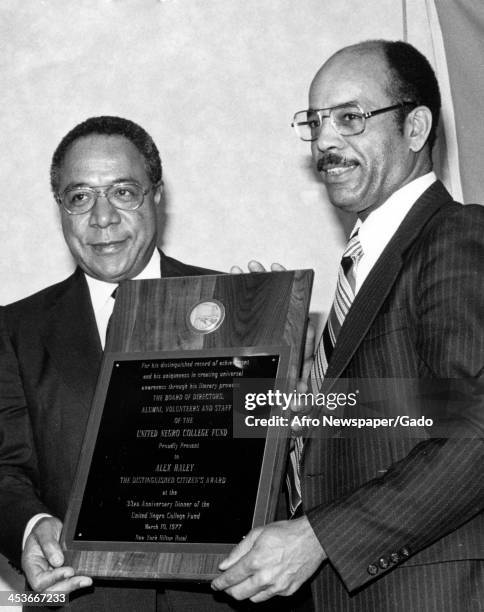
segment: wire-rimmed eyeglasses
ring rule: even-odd
[[[100,187],[83,186],[68,188],[61,193],[55,196],[58,203],[63,206],[67,213],[73,215],[85,214],[91,210],[95,205],[99,197],[105,197],[111,205],[118,209],[126,211],[133,211],[139,208],[143,204],[144,198],[157,184],[145,189],[139,184],[135,182],[122,182]]]
[[[405,101],[390,106],[366,112],[356,103],[346,103],[331,108],[303,110],[295,113],[293,121],[291,125],[294,129],[297,135],[304,141],[313,141],[317,140],[321,132],[323,123],[323,119],[329,118],[332,126],[339,135],[346,136],[351,136],[360,134],[365,130],[366,120],[376,115],[392,111],[410,105],[415,105],[415,102]]]

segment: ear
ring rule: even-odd
[[[160,181],[158,185],[155,187],[154,192],[154,201],[157,207],[158,206],[159,206],[162,199],[164,186],[163,181]]]
[[[432,114],[429,108],[425,106],[418,106],[411,111],[407,116],[405,120],[404,131],[410,150],[417,152],[421,151],[427,141],[432,125]]]

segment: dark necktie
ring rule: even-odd
[[[105,345],[106,345],[109,333],[110,333],[110,329],[112,321],[112,314],[111,314],[108,321],[106,329],[105,341]],[[116,286],[114,290],[112,292],[110,296],[114,301],[116,298],[116,294],[118,290],[118,286]],[[114,309],[114,304],[113,307]]]

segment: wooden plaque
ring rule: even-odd
[[[288,272],[202,276],[124,282],[118,290],[100,375],[62,536],[67,562],[80,574],[106,578],[210,581],[218,574],[217,565],[251,528],[274,520],[287,454],[288,432],[268,427],[266,437],[233,437],[234,412],[244,410],[235,400],[234,389],[242,384],[274,389],[293,390],[300,370],[313,274],[310,270]],[[279,407],[272,407],[266,416],[279,415]]]

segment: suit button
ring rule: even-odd
[[[377,574],[379,570],[376,564],[370,564],[367,569],[368,573],[371,575],[375,575]]]
[[[404,558],[408,558],[410,556],[410,552],[408,548],[406,547],[402,547],[399,552],[399,555]]]
[[[390,561],[395,564],[399,562],[400,561],[400,557],[398,553],[396,552],[392,552],[390,556]]]
[[[380,567],[380,568],[384,569],[388,568],[389,564],[389,560],[385,557],[381,557],[378,562]]]

